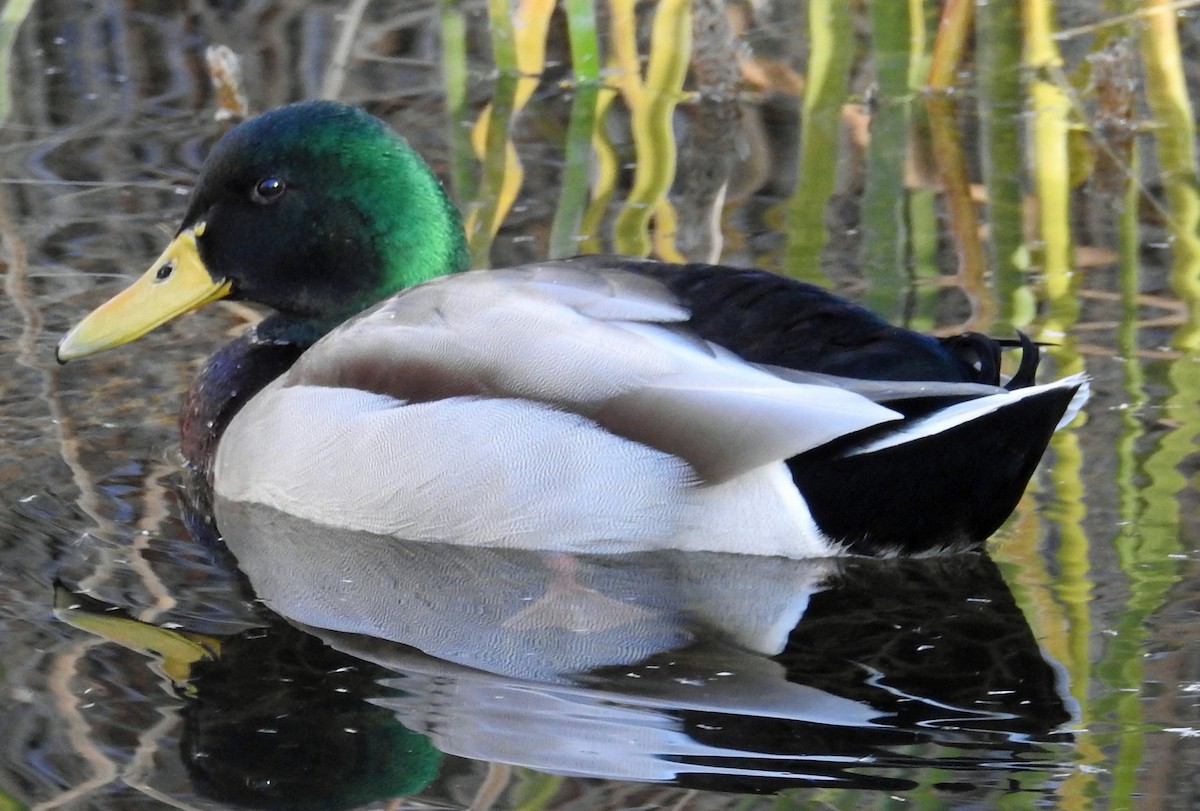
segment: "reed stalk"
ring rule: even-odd
[[[932,159],[929,155],[929,129],[924,104],[913,103],[909,106],[908,143],[904,159],[906,171],[905,186],[906,221],[908,229],[908,261],[914,284],[911,290],[903,323],[911,328],[927,331],[937,328],[941,285],[941,272],[939,256],[940,229],[937,192],[916,179],[918,164],[928,164]],[[930,40],[927,6],[922,0],[909,0],[907,5],[910,40],[908,74],[908,89],[914,94],[924,92],[929,74],[931,60],[927,47]],[[910,183],[909,172],[914,175]]]
[[[472,134],[472,143],[476,153],[485,161],[483,201],[468,212],[467,227],[473,266],[487,265],[491,243],[516,200],[524,180],[524,171],[511,136],[511,123],[532,97],[545,66],[546,39],[550,18],[555,6],[554,0],[520,0],[511,20],[506,16],[500,33],[493,31],[493,48],[497,56],[498,75],[496,97],[481,113]],[[489,2],[489,14],[500,13],[500,2]]]
[[[620,169],[619,157],[603,125],[612,102],[617,98],[617,92],[609,87],[601,86],[597,92],[591,137],[591,145],[594,158],[593,175],[591,186],[591,197],[578,228],[579,250],[584,253],[596,253],[602,251],[604,247],[600,232],[607,211],[615,191]]]
[[[597,83],[600,78],[601,61],[598,43],[595,10],[592,0],[565,0],[572,67],[576,87]]]
[[[592,141],[596,126],[596,110],[600,89],[595,83],[577,85],[572,105],[566,138],[564,164],[560,185],[561,190],[551,227],[548,251],[549,258],[559,258],[575,255],[581,251],[580,236],[588,203],[590,174],[592,166]]]
[[[591,145],[596,126],[597,103],[599,96],[600,61],[594,7],[591,0],[566,0],[567,21],[575,88],[564,149],[564,163],[559,200],[552,223],[548,249],[549,258],[572,256],[580,251],[580,234],[588,201],[592,149]]]
[[[1015,3],[986,3],[979,6],[976,19],[979,98],[978,112],[981,132],[981,162],[989,236],[985,248],[988,252],[994,294],[998,304],[999,328],[1026,326],[1033,316],[1032,295],[1025,283],[1023,274],[1024,238],[1022,211],[1022,149],[1020,131],[1022,117],[1020,13]]]
[[[514,102],[517,91],[517,78],[511,74],[501,74],[498,79],[491,102],[484,111],[485,125],[475,129],[484,136],[482,143],[476,138],[473,146],[482,158],[481,180],[473,205],[469,207],[464,218],[464,224],[467,234],[471,265],[475,268],[487,267],[490,263],[490,252],[494,236],[507,211],[506,201],[516,196],[513,190],[513,175],[520,172],[519,165],[514,166],[510,160],[516,156],[509,139],[509,129],[514,110]]]
[[[906,196],[898,191],[903,189],[911,103],[908,72],[912,57],[909,50],[913,45],[908,7],[892,3],[873,3],[869,6],[872,28],[872,40],[878,97],[871,115],[865,186],[861,211],[863,238],[860,256],[863,275],[869,285],[863,302],[892,321],[901,320],[905,309],[907,243]]]
[[[513,22],[511,0],[487,0],[487,7],[491,37],[493,63],[499,75],[513,77],[518,74],[517,50],[516,39]]]
[[[945,92],[953,88],[956,83],[957,71],[967,44],[971,37],[974,13],[975,0],[945,0],[934,44],[927,85],[929,90],[936,92]]]
[[[986,261],[975,203],[973,198],[962,137],[957,123],[955,101],[946,95],[931,95],[926,98],[926,111],[929,123],[933,154],[936,161],[952,237],[958,258],[958,283],[970,302],[971,313],[964,329],[978,329],[989,327],[997,308],[986,279]]]
[[[1137,448],[1146,435],[1140,412],[1147,400],[1144,375],[1138,349],[1138,319],[1140,272],[1137,184],[1129,182],[1124,197],[1124,206],[1118,221],[1119,261],[1119,284],[1121,316],[1116,335],[1125,395],[1116,445],[1116,476],[1120,529],[1113,543],[1121,569],[1130,577],[1137,578],[1143,534],[1156,532],[1144,524],[1147,508],[1144,461]],[[1130,808],[1144,751],[1140,692],[1144,675],[1141,657],[1146,614],[1136,610],[1122,613],[1115,636],[1110,638],[1096,667],[1096,676],[1105,686],[1107,694],[1096,701],[1096,716],[1119,720],[1114,732],[1096,735],[1098,744],[1112,753],[1112,808]],[[1130,151],[1128,170],[1136,178],[1138,166],[1137,151]],[[1144,599],[1134,594],[1138,589],[1134,586],[1126,604],[1144,603]],[[1155,503],[1152,508],[1155,515],[1164,505]],[[1168,506],[1167,515],[1175,511]]]
[[[1069,121],[1072,105],[1062,74],[1062,60],[1053,38],[1054,10],[1052,0],[1027,0],[1021,5],[1024,46],[1024,60],[1032,76],[1027,86],[1028,104],[1032,116],[1030,148],[1033,166],[1033,184],[1038,207],[1038,227],[1041,244],[1040,259],[1045,297],[1057,307],[1058,317],[1043,325],[1042,338],[1056,342],[1064,335],[1065,321],[1073,320],[1078,308],[1073,298],[1072,248],[1069,221],[1070,165],[1068,143]]]
[[[812,0],[808,6],[808,27],[810,42],[806,87],[802,109],[800,153],[797,187],[788,205],[785,266],[790,276],[816,283],[829,283],[821,268],[821,253],[829,238],[825,223],[826,210],[835,187],[841,134],[841,111],[847,95],[848,75],[853,57],[853,20],[851,7],[840,0]]]
[[[20,27],[27,17],[33,5],[33,0],[7,0],[0,14],[0,123],[6,121],[12,107],[11,84],[11,54]]]
[[[468,133],[467,89],[468,85],[466,27],[459,0],[442,0],[440,7],[440,23],[443,84],[446,96],[446,112],[449,132],[450,160],[449,184],[452,196],[463,206],[474,197],[476,184],[475,164]]]
[[[1184,77],[1183,60],[1174,7],[1165,0],[1144,0],[1145,22],[1141,38],[1141,49],[1146,75],[1146,96],[1156,122],[1156,151],[1169,206],[1174,258],[1172,284],[1177,294],[1188,308],[1187,324],[1173,337],[1173,343],[1181,349],[1200,350],[1200,186],[1197,179],[1196,132],[1195,116]]]
[[[633,139],[638,158],[632,188],[614,223],[614,240],[620,252],[640,256],[648,255],[652,250],[664,259],[682,260],[673,245],[674,213],[666,196],[674,177],[676,165],[676,147],[672,125],[674,110],[682,96],[683,83],[691,53],[692,31],[689,0],[663,0],[658,5],[651,30],[651,43],[644,84],[626,75],[621,88],[631,112]],[[648,230],[652,215],[656,220],[656,234],[653,243]]]

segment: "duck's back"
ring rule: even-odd
[[[621,260],[621,269],[659,281],[689,313],[688,326],[703,338],[731,350],[750,362],[851,378],[875,380],[999,383],[998,354],[1001,344],[974,333],[942,340],[891,325],[873,312],[817,286],[765,271],[698,264],[670,264],[636,260]],[[582,257],[574,261],[609,267],[613,262],[603,257]]]

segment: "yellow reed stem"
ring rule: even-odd
[[[1156,150],[1169,205],[1174,257],[1172,276],[1173,288],[1188,308],[1188,323],[1176,333],[1172,342],[1181,349],[1200,350],[1200,186],[1197,181],[1196,131],[1195,116],[1186,85],[1176,17],[1170,3],[1163,0],[1143,0],[1145,25],[1141,39],[1141,50],[1146,72],[1147,99],[1156,121]]]
[[[928,80],[928,90],[943,92],[949,90],[954,86],[958,68],[972,31],[975,0],[945,0],[934,45]]]
[[[472,264],[485,265],[492,240],[515,202],[523,182],[523,169],[508,131],[512,120],[529,101],[544,70],[547,31],[556,0],[521,0],[510,18],[500,13],[507,8],[507,0],[493,1],[489,6],[493,30],[493,45],[499,76],[497,98],[508,82],[512,82],[511,97],[506,110],[494,109],[495,102],[485,106],[476,122],[471,139],[476,155],[492,168],[485,167],[484,175],[488,180],[481,190],[481,202],[469,209],[464,222],[471,239]],[[489,130],[494,122],[503,126],[503,143],[498,141]],[[495,28],[500,22],[506,36],[501,36]]]
[[[613,37],[616,60],[622,67],[619,86],[631,111],[633,137],[637,158],[633,187],[614,224],[614,239],[619,252],[646,256],[652,249],[649,227],[651,216],[656,217],[658,227],[654,246],[656,254],[675,261],[681,258],[674,247],[674,212],[666,198],[676,169],[676,148],[671,118],[679,101],[691,53],[692,30],[689,0],[662,0],[657,8],[651,32],[650,53],[644,85],[636,80],[636,72],[631,76],[627,71],[629,36]]]
[[[1063,63],[1052,36],[1054,12],[1052,0],[1027,0],[1022,6],[1022,22],[1025,44],[1025,63],[1034,72],[1027,89],[1032,117],[1032,151],[1034,186],[1038,207],[1038,225],[1041,242],[1041,263],[1046,297],[1069,321],[1078,309],[1072,298],[1072,252],[1069,222],[1069,117],[1073,108],[1061,71]],[[1053,342],[1061,336],[1065,324],[1052,321],[1045,326],[1042,337]]]

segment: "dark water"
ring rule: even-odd
[[[968,87],[955,117],[969,175],[994,205],[981,207],[987,275],[973,276],[955,243],[945,187],[925,177],[940,148],[914,101],[868,95],[872,66],[886,89],[886,53],[852,49],[827,148],[793,86],[820,48],[801,8],[780,2],[734,16],[742,51],[702,39],[688,84],[713,90],[737,63],[738,105],[711,94],[685,100],[673,115],[676,152],[628,134],[639,113],[628,96],[613,102],[606,129],[617,167],[609,206],[601,168],[572,176],[573,127],[563,19],[551,21],[546,80],[525,90],[493,81],[482,5],[447,14],[427,3],[369,4],[358,24],[344,75],[333,70],[342,29],[341,4],[43,2],[21,24],[8,69],[12,103],[1,133],[0,229],[5,270],[0,329],[0,731],[0,808],[813,808],[1190,808],[1200,802],[1199,488],[1200,362],[1196,349],[1200,270],[1178,225],[1191,199],[1172,187],[1151,129],[1132,127],[1141,194],[1128,196],[1097,167],[1068,199],[1073,272],[1060,290],[1043,213],[1051,206],[1027,174],[1005,177],[986,148],[991,118],[1020,130],[1012,171],[1025,172],[1039,154],[1021,108],[973,104],[988,75]],[[385,545],[358,537],[359,558],[334,565],[289,552],[318,530],[276,516],[240,515],[225,527],[260,595],[292,621],[264,609],[225,551],[190,534],[173,415],[199,360],[255,316],[231,304],[183,319],[125,350],[57,368],[52,345],[71,323],[145,267],[169,235],[206,146],[220,134],[202,48],[221,42],[242,55],[253,109],[330,91],[382,114],[431,160],[469,213],[477,252],[501,264],[543,257],[582,232],[582,247],[636,251],[644,237],[658,253],[766,266],[822,280],[903,322],[929,330],[1022,330],[1053,343],[1047,375],[1087,368],[1095,392],[1084,419],[1059,435],[1019,511],[981,555],[914,561],[789,562],[708,555],[597,559]],[[518,170],[500,149],[472,152],[469,127],[480,117],[512,129],[522,176],[511,206],[502,201]],[[677,168],[670,194],[640,206],[638,164]],[[1082,32],[1060,40],[1071,77],[1109,42]],[[462,19],[467,81],[457,84],[445,50]],[[1061,27],[1083,26],[1103,17],[1087,4],[1067,4]],[[1093,85],[1074,83],[1083,115],[1102,115]],[[1196,23],[1184,20],[1184,55],[1197,53]],[[870,146],[855,138],[867,111],[875,115]],[[1136,53],[1138,27],[1117,29]],[[1131,56],[1129,75],[1139,87],[1144,68]],[[630,213],[654,209],[654,229]],[[504,215],[493,243],[486,224]]]

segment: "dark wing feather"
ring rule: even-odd
[[[608,260],[610,265],[620,262],[621,269],[653,277],[666,286],[693,315],[688,325],[703,338],[723,346],[752,362],[859,379],[964,382],[1000,385],[999,355],[1006,343],[974,332],[940,339],[890,325],[874,313],[816,286],[762,270],[725,268],[700,264],[673,265],[633,260]],[[1031,384],[1038,357],[1036,346],[1024,338],[1021,370],[1010,388]]]

